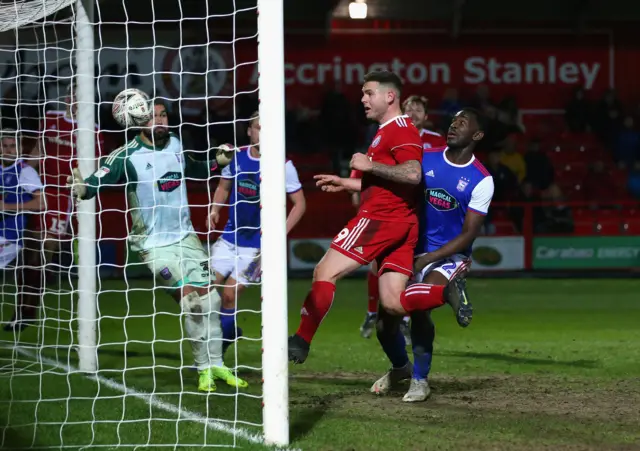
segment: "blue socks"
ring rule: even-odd
[[[228,308],[221,308],[221,312],[220,317],[223,341],[223,355],[228,348],[237,337],[242,336],[242,329],[236,327],[236,309],[234,308],[226,309]]]
[[[383,350],[389,359],[394,369],[395,368],[400,368],[406,365],[409,361],[408,355],[406,349],[406,345],[404,337],[397,326],[395,332],[388,331],[382,326],[382,330],[378,330],[377,335],[378,340]]]
[[[435,327],[430,317],[429,312],[421,311],[416,311],[411,316],[411,331],[412,347],[414,359],[413,370],[413,379],[427,379],[431,368],[433,348],[433,344],[435,337]]]

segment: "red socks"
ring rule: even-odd
[[[401,295],[400,302],[404,309],[409,313],[422,310],[429,310],[440,306],[445,303],[444,296],[444,292],[445,286],[441,285],[435,285],[420,283],[409,286]]]
[[[314,336],[322,321],[330,309],[333,301],[336,288],[334,284],[329,282],[320,281],[313,283],[311,289],[304,302],[301,312],[301,321],[297,333],[303,339],[310,344]]]
[[[369,271],[367,280],[368,284],[368,313],[372,314],[377,312],[378,309],[379,295],[378,276]]]

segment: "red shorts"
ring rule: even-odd
[[[68,189],[55,186],[51,186],[44,189],[45,211],[41,221],[41,230],[51,236],[65,236],[68,232],[69,222],[73,205],[73,200]]]
[[[418,224],[375,220],[357,216],[349,222],[345,228],[336,236],[331,244],[331,248],[363,265],[367,265],[373,260],[377,261],[379,274],[384,270],[402,273],[411,277],[413,273],[414,250],[418,241]]]

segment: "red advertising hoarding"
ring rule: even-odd
[[[305,104],[314,103],[325,85],[339,84],[345,92],[357,97],[363,75],[370,71],[382,69],[396,71],[404,79],[407,93],[426,94],[437,102],[447,88],[457,88],[461,95],[470,95],[481,85],[488,85],[493,96],[499,99],[507,94],[516,96],[520,107],[526,109],[554,109],[563,108],[574,87],[581,86],[598,95],[613,84],[612,51],[608,34],[593,35],[577,39],[572,35],[539,35],[535,34],[514,36],[480,34],[465,36],[453,42],[448,37],[424,35],[418,40],[405,35],[345,35],[334,37],[323,45],[306,47],[303,42],[289,43],[285,53],[287,94]]]

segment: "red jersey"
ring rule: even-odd
[[[366,218],[387,221],[397,221],[409,223],[417,223],[418,219],[417,214],[421,189],[419,185],[404,184],[390,181],[366,172],[362,176],[361,199],[359,215]],[[372,161],[393,166],[409,161],[415,160],[421,163],[423,150],[421,138],[418,131],[406,115],[402,115],[394,118],[381,125],[366,154]],[[351,176],[361,175],[356,173]]]
[[[77,121],[67,117],[64,111],[47,111],[41,125],[41,131],[44,136],[44,146],[42,158],[40,164],[40,172],[45,185],[66,186],[67,177],[71,175],[71,169],[77,167],[76,156],[76,141]],[[101,150],[104,146],[104,140],[96,124],[96,156],[100,156]]]
[[[420,130],[420,136],[425,150],[431,148],[442,147],[446,147],[446,138],[440,134],[436,132],[425,129]]]

